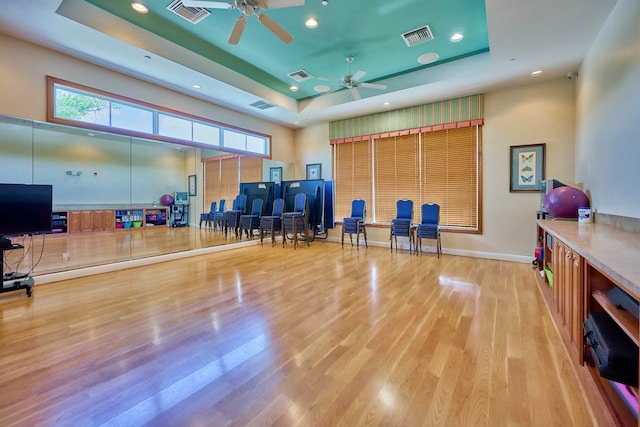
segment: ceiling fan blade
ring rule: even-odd
[[[342,82],[342,79],[332,78],[322,77],[318,77],[318,80],[327,81],[333,81]]]
[[[378,89],[386,89],[387,87],[386,85],[382,84],[369,83],[363,82],[364,83],[359,83],[359,85],[360,87]]]
[[[361,96],[357,89],[354,87],[353,87],[349,89],[349,91],[354,100],[360,100],[361,98]]]
[[[338,86],[328,91],[323,93],[324,94],[328,94],[336,92],[339,90],[343,89],[345,87],[343,86]]]
[[[262,0],[261,2],[262,8],[267,9],[283,8],[287,7],[304,6],[305,2],[304,0]]]
[[[278,37],[286,44],[290,43],[293,39],[293,37],[273,20],[268,16],[264,14],[258,14],[258,21],[266,27]]]
[[[238,43],[246,25],[247,21],[247,17],[244,15],[240,15],[237,20],[228,39],[228,43],[234,45],[238,44]]]
[[[212,1],[194,0],[182,0],[182,4],[186,7],[196,7],[212,9],[231,9],[235,7],[232,3]]]
[[[366,72],[365,72],[361,70],[359,71],[358,71],[353,75],[351,76],[351,80],[353,80],[357,81],[361,79],[365,74],[366,76]]]

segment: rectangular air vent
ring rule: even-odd
[[[195,7],[190,7],[184,6],[181,0],[175,0],[167,6],[167,9],[194,24],[198,23],[203,19],[210,15],[209,11],[203,8]]]
[[[272,104],[271,104],[261,100],[260,100],[250,104],[250,106],[263,110],[264,110],[271,108],[276,106]]]
[[[414,46],[423,42],[429,41],[433,39],[433,34],[430,29],[428,25],[424,26],[416,29],[405,33],[401,35],[408,47]]]
[[[297,82],[302,82],[306,80],[313,79],[312,75],[306,71],[301,69],[301,70],[296,71],[289,74],[288,75],[289,77],[293,79]]]

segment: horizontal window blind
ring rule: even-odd
[[[420,222],[420,206],[425,203],[438,203],[441,208],[441,224],[445,227],[476,232],[481,230],[480,212],[481,180],[481,124],[419,133],[409,133],[376,139],[347,142],[333,145],[334,177],[336,184],[336,218],[349,217],[351,201],[355,198],[365,198],[370,215],[368,222],[389,223],[396,215],[396,202],[400,199],[414,200],[414,222]]]

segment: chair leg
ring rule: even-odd
[[[343,249],[344,246],[344,233],[345,235],[344,228],[344,222],[343,224],[341,238],[341,245]]]
[[[363,227],[363,234],[365,242],[365,247],[369,248],[368,247],[367,236],[366,227],[367,226]]]
[[[356,234],[357,250],[359,250],[359,241],[360,227],[358,223],[356,226]]]

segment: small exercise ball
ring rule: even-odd
[[[578,218],[578,208],[590,207],[590,201],[586,194],[579,189],[568,186],[564,186],[553,189],[544,196],[544,206],[551,215],[558,218]]]
[[[174,197],[170,194],[165,194],[161,196],[159,200],[162,205],[165,206],[170,206],[174,204]]]

